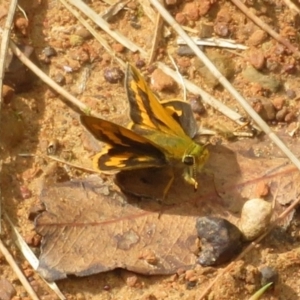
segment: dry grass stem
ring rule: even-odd
[[[17,0],[13,0],[10,4],[7,17],[6,19],[5,26],[2,32],[0,32],[1,36],[1,40],[0,59],[0,87],[1,85],[0,92],[0,102],[2,102],[2,87],[3,83],[4,73],[6,66],[6,55],[9,43],[10,35],[10,31],[18,1]]]
[[[14,15],[17,5],[18,0],[12,0],[9,7],[4,29],[1,33],[0,31],[1,36],[1,40],[0,59],[0,110],[1,112],[2,100],[3,96],[2,95],[3,79],[7,61],[7,53],[9,42],[10,35],[10,31],[13,21]],[[0,234],[2,230],[1,225],[2,208],[1,193],[1,189],[0,192]]]
[[[39,298],[33,289],[25,276],[15,261],[13,257],[3,243],[1,239],[0,240],[0,251],[3,255],[15,273],[25,289],[30,297],[34,300],[39,300]]]
[[[199,46],[206,46],[217,47],[228,48],[233,49],[244,50],[248,49],[248,47],[244,45],[240,44],[237,44],[234,40],[217,38],[207,38],[191,37],[191,38],[194,42],[196,44]],[[178,37],[177,42],[178,45],[186,45],[186,44],[185,40],[180,37]]]
[[[36,154],[24,153],[19,154],[20,157],[39,157],[44,159],[47,160],[47,159],[55,161],[59,163],[61,163],[69,166],[74,168],[89,172],[94,173],[99,173],[101,172],[97,172],[97,170],[89,168],[84,167],[79,165],[73,164],[65,161],[53,156],[40,155]]]
[[[114,16],[118,14],[127,4],[130,0],[126,0],[126,1],[121,0],[112,5],[102,13],[101,12],[101,17],[106,21],[108,21]]]
[[[296,13],[300,14],[300,9],[290,0],[283,0],[288,7],[293,11]]]
[[[149,65],[154,62],[155,59],[157,55],[157,49],[160,41],[162,37],[163,29],[163,20],[160,14],[158,13],[157,12],[155,26],[155,30],[154,34],[153,41],[148,62]]]

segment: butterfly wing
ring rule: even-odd
[[[106,143],[106,147],[94,157],[94,167],[99,170],[105,172],[125,170],[146,168],[151,167],[160,167],[167,164],[166,158],[162,150],[155,144],[146,138],[132,131],[121,126],[102,119],[83,115],[80,118],[82,123],[87,129],[96,139]]]
[[[126,74],[125,84],[126,86],[127,95],[130,107],[130,117],[134,124],[151,128],[160,132],[164,132],[170,135],[180,136],[184,138],[188,138],[186,134],[181,126],[163,106],[154,94],[149,88],[145,81],[136,69],[132,66],[128,64]]]
[[[193,114],[192,108],[191,108],[190,104],[184,101],[178,100],[167,100],[159,102],[163,105],[164,108],[168,110],[172,117],[180,124],[184,131],[190,138],[194,138],[196,135],[198,131],[198,126]]]

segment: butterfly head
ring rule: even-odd
[[[200,171],[207,160],[209,155],[209,153],[205,146],[193,143],[190,148],[186,151],[182,159],[182,161],[185,166],[184,175],[183,174],[185,181],[186,181],[190,184],[194,185],[194,189],[197,190],[198,186],[198,181],[197,183],[196,178],[197,172],[199,172]]]

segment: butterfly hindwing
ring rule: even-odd
[[[193,114],[192,108],[188,102],[179,100],[167,100],[163,101],[160,102],[163,106],[171,115],[181,126],[186,134],[187,135],[191,138],[194,138],[198,131],[198,126]]]
[[[107,144],[103,150],[94,157],[94,166],[101,171],[115,171],[122,170],[164,166],[167,162],[163,151],[155,144],[146,138],[128,129],[121,126],[105,120],[89,116],[81,116],[81,122],[92,134],[95,138]]]

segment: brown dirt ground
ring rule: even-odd
[[[2,205],[13,221],[26,241],[31,241],[34,236],[34,225],[28,218],[28,213],[31,207],[38,202],[42,174],[49,168],[50,160],[37,157],[20,157],[20,153],[46,154],[47,146],[53,141],[59,142],[57,157],[90,168],[94,147],[82,138],[83,128],[80,124],[77,113],[43,83],[37,80],[30,91],[16,95],[10,104],[2,106],[2,118],[8,122],[1,125],[2,131],[15,132],[14,138],[3,136],[1,154],[2,162]],[[104,67],[117,66],[95,39],[88,39],[82,46],[72,47],[70,43],[70,36],[82,26],[58,1],[43,1],[35,6],[29,1],[23,0],[20,4],[27,12],[30,22],[28,37],[22,37],[23,41],[30,44],[34,47],[39,58],[42,58],[42,50],[49,45],[55,48],[58,54],[48,65],[41,60],[41,67],[45,73],[55,78],[59,72],[67,79],[64,87],[104,117],[125,123],[127,104],[123,83],[111,84],[104,80],[103,71]],[[295,214],[293,221],[286,231],[273,233],[242,260],[235,263],[234,268],[217,282],[207,299],[247,299],[259,288],[258,269],[266,264],[274,267],[279,272],[279,280],[274,289],[266,294],[262,299],[300,299],[299,238],[299,215]],[[170,276],[144,276],[121,270],[80,278],[70,278],[56,283],[68,299],[183,299],[197,299],[210,281],[217,275],[221,268],[203,268],[198,265],[195,269],[196,283],[192,283],[185,274]],[[281,81],[284,86],[275,94],[264,90],[257,84],[249,84],[241,75],[241,71],[248,65],[247,57],[253,49],[243,52],[229,51],[212,48],[207,51],[221,53],[235,62],[235,73],[231,80],[232,84],[247,98],[266,95],[271,100],[280,97],[284,98],[289,110],[298,115],[298,102],[288,98],[286,90],[292,90],[299,96],[299,70],[291,55],[281,49],[273,39],[267,38],[264,44],[271,48],[269,56],[281,65],[279,71],[264,70],[267,74],[271,74]],[[111,23],[112,28],[119,30],[137,44],[147,50],[151,48],[154,26],[142,11],[137,1],[131,1],[129,10],[123,10]],[[203,17],[213,22],[221,9],[226,10],[231,17],[229,24],[230,35],[239,42],[246,44],[253,30],[253,24],[229,1],[217,1],[211,11]],[[281,33],[291,30],[291,11],[280,1],[270,0],[268,1],[254,1],[253,11]],[[12,241],[7,224],[2,220],[2,238],[36,290],[41,299],[56,299],[37,274],[30,272],[30,268]],[[229,106],[243,113],[242,109],[223,88],[212,88],[206,85],[197,73],[192,80]],[[0,253],[0,274],[11,281],[17,290],[17,295],[14,299],[27,299],[26,293],[7,263]],[[230,130],[234,129],[235,125],[213,109],[206,107],[206,112],[201,121],[206,124],[221,124]],[[161,45],[158,60],[165,61],[171,66],[165,51],[166,48],[177,60],[175,37],[175,33]],[[77,62],[75,57],[83,47],[94,59],[87,63]],[[126,61],[135,62],[143,57],[125,50],[117,55]],[[70,177],[84,177],[86,172],[68,167],[66,169]],[[99,13],[106,7],[101,1],[87,2]],[[161,95],[163,99],[183,97],[178,88],[175,93],[168,92]],[[141,28],[136,29],[129,25],[132,13],[136,15]],[[183,11],[185,2],[169,8],[173,14]],[[64,72],[64,65],[78,66],[78,70],[70,73]],[[187,26],[197,29],[199,25],[199,20],[188,22]],[[84,91],[80,93],[80,88],[85,79],[85,74],[89,74]],[[297,45],[299,45],[299,27],[295,28]],[[116,49],[120,46],[102,33]],[[292,71],[283,71],[291,65],[296,69]],[[286,123],[277,126],[273,121],[275,130],[279,126],[288,127]],[[262,49],[262,42],[254,48]],[[188,3],[199,4],[196,0]],[[37,254],[39,248],[33,248]],[[193,66],[193,58],[189,58]],[[252,1],[246,1],[249,6]],[[147,74],[146,68],[142,71]]]

